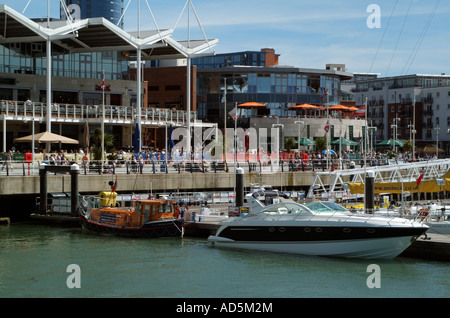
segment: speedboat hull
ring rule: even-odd
[[[305,226],[288,226],[278,222],[267,226],[255,226],[248,224],[234,224],[222,225],[217,234],[208,238],[212,245],[220,247],[244,249],[273,252],[290,253],[308,255],[368,259],[391,259],[396,257],[412,244],[414,240],[426,231],[428,227],[416,223],[409,226],[404,224],[400,226],[353,226],[349,224],[330,226],[320,226],[312,224]]]
[[[147,222],[141,227],[127,227],[104,224],[86,219],[83,215],[80,215],[82,226],[85,229],[94,232],[105,234],[132,237],[178,237],[182,235],[183,219],[173,219]]]
[[[260,251],[320,256],[366,259],[392,259],[402,253],[405,249],[409,247],[414,240],[409,236],[403,237],[371,239],[345,240],[341,241],[334,240],[332,241],[284,241],[279,242],[267,241],[252,242],[252,241],[237,242],[232,240],[220,237],[210,236],[209,240],[217,247],[245,249]]]

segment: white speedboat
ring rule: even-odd
[[[280,202],[253,210],[248,215],[230,220],[222,223],[216,234],[208,238],[213,246],[274,252],[291,253],[310,255],[370,259],[391,259],[397,256],[410,246],[415,239],[424,233],[429,228],[424,224],[401,218],[391,218],[351,213],[341,206],[331,202],[314,202],[310,204],[301,204],[291,201]]]

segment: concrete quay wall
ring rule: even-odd
[[[111,188],[108,183],[117,179],[118,186],[117,191],[126,193],[133,192],[147,192],[151,190],[155,192],[165,192],[176,191],[179,187],[179,191],[224,190],[234,189],[234,173],[217,172],[219,173],[184,173],[180,174],[176,173],[162,174],[127,174],[79,175],[79,189],[80,193],[95,193],[103,191],[107,191]],[[249,187],[251,183],[255,183],[268,184],[274,187],[289,187],[302,188],[307,190],[311,184],[314,176],[314,172],[281,172],[270,174],[246,173],[244,177],[244,186]],[[0,195],[39,195],[40,189],[39,181],[39,176],[2,176],[0,179]],[[71,188],[71,180],[70,175],[56,174],[58,175],[50,174],[47,177],[47,189],[48,193],[57,192],[70,192]]]

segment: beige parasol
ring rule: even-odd
[[[79,141],[60,135],[48,132],[41,132],[43,133],[38,133],[34,135],[34,138],[35,142],[44,143],[58,143],[73,144],[77,144],[80,142]],[[19,137],[21,138],[17,138],[13,141],[18,142],[33,142],[33,135],[28,135],[30,136]]]

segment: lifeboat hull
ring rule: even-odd
[[[131,227],[119,226],[108,224],[104,224],[86,219],[83,215],[80,215],[82,226],[85,229],[94,232],[105,234],[122,236],[133,237],[178,237],[182,235],[183,219],[172,219],[153,221],[147,222],[141,227]]]

